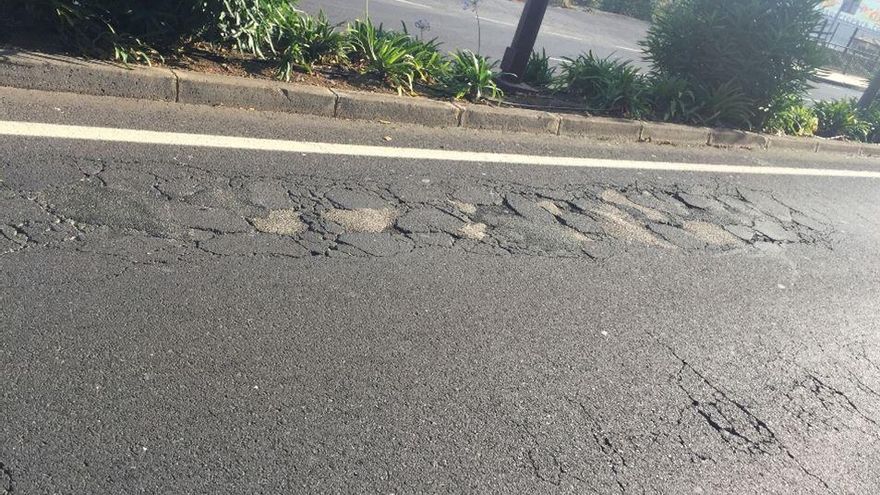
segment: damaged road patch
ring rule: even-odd
[[[731,186],[660,187],[647,184],[574,183],[559,187],[531,186],[481,179],[445,182],[425,179],[362,183],[295,175],[266,177],[225,176],[176,164],[160,171],[132,170],[129,164],[89,167],[78,180],[42,190],[17,191],[5,188],[0,205],[9,205],[0,228],[0,255],[14,256],[23,251],[64,244],[100,246],[108,235],[166,239],[177,242],[181,250],[209,256],[389,256],[419,248],[450,249],[478,254],[602,258],[636,247],[682,252],[713,252],[792,245],[829,246],[832,229],[826,218],[809,209],[788,207],[781,198],[767,192]],[[194,256],[163,258],[167,263]],[[155,259],[149,253],[131,259]],[[140,242],[131,246],[146,246],[154,243]]]
[[[280,235],[293,236],[301,233],[305,231],[307,227],[301,220],[299,212],[285,209],[286,210],[271,210],[267,218],[255,218],[251,220],[252,223],[257,230],[261,232]]]
[[[353,210],[335,209],[331,209],[323,213],[323,218],[342,226],[346,231],[360,233],[377,233],[382,232],[390,228],[397,216],[397,212],[389,208],[374,209],[370,208],[362,208]]]

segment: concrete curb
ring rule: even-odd
[[[772,138],[771,145],[773,149],[778,149],[790,151],[807,152],[813,153],[818,152],[819,140],[817,139],[808,139],[786,136],[778,136]]]
[[[460,122],[460,109],[451,103],[427,99],[401,97],[360,92],[354,92],[333,90],[337,97],[337,103],[335,117],[344,119],[357,120],[385,121],[395,123],[413,124],[434,127],[458,127]],[[292,86],[291,91],[298,91],[304,86]]]
[[[459,105],[462,109],[461,126],[472,129],[495,130],[513,132],[544,133],[559,134],[560,117],[547,112],[513,108],[491,107],[484,105]]]
[[[112,64],[99,62],[88,62],[73,58],[29,52],[14,52],[0,48],[0,85],[10,87],[82,94],[166,101],[177,101],[177,79],[171,70],[143,67],[136,70],[127,70]]]
[[[181,103],[207,105],[252,108],[256,110],[277,111],[333,117],[336,110],[337,96],[328,89],[316,87],[298,87],[292,90],[289,85],[279,82],[221,76],[181,71],[173,71],[178,80],[178,88],[177,101]]]
[[[642,131],[641,140],[658,144],[675,144],[693,146],[705,146],[709,144],[711,138],[712,130],[708,128],[697,127],[665,123],[646,122],[643,126]]]
[[[622,119],[587,117],[578,115],[562,114],[560,124],[560,136],[591,137],[595,139],[610,141],[625,141],[636,142],[640,140],[643,126],[641,122]]]
[[[710,132],[709,137],[709,145],[714,146],[730,148],[767,149],[770,143],[770,138],[767,136],[743,131],[726,129],[715,129]]]
[[[366,120],[444,128],[459,127],[471,129],[548,134],[620,142],[643,142],[681,146],[709,146],[758,150],[771,149],[804,152],[824,152],[853,155],[880,156],[880,145],[846,142],[813,138],[778,137],[725,129],[713,129],[673,124],[565,114],[556,114],[543,111],[446,102],[424,98],[399,97],[390,95],[336,90],[313,86],[158,68],[127,68],[112,64],[5,48],[0,50],[0,86],[28,89],[206,105],[224,106],[357,120]]]

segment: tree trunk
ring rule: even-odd
[[[877,98],[878,92],[880,92],[880,70],[871,81],[868,88],[866,90],[859,101],[859,107],[863,110],[867,110]]]

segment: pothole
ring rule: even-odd
[[[323,213],[322,217],[341,226],[346,230],[350,232],[363,233],[379,233],[389,229],[392,225],[398,214],[395,210],[388,208],[375,209],[367,208],[348,210],[338,209],[330,209]]]
[[[459,233],[465,238],[479,241],[483,240],[486,236],[487,225],[482,223],[470,223],[465,225],[459,229]]]
[[[715,224],[701,221],[686,221],[682,223],[682,228],[710,246],[723,247],[733,247],[740,246],[742,243],[739,238]]]
[[[603,229],[613,237],[619,238],[626,241],[637,242],[667,249],[675,249],[675,246],[666,241],[659,238],[649,232],[645,227],[638,223],[628,214],[608,204],[603,204],[592,211],[601,217],[605,220],[602,224]]]
[[[251,221],[255,228],[261,232],[282,235],[294,236],[305,231],[307,227],[301,220],[299,212],[292,210],[271,210],[267,218],[255,218]]]

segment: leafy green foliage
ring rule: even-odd
[[[406,24],[404,22],[403,27],[403,33],[407,38],[407,49],[412,57],[412,63],[415,75],[415,80],[426,85],[435,85],[449,69],[449,62],[440,51],[441,43],[435,38],[427,41],[409,34]]]
[[[856,99],[844,99],[842,100],[818,102],[815,106],[815,111],[819,122],[817,134],[824,137],[843,137],[856,140],[865,141],[872,132],[871,124],[860,117],[858,110]]]
[[[406,32],[384,30],[382,26],[376,26],[368,19],[364,21],[358,20],[350,25],[347,34],[347,39],[351,49],[349,57],[361,73],[374,75],[381,78],[400,93],[404,91],[413,92],[415,82],[433,84],[441,78],[448,65],[438,50],[439,44],[436,40],[424,41],[414,38]]]
[[[598,58],[590,52],[574,59],[566,58],[562,64],[558,83],[562,90],[572,95],[583,97],[591,111],[620,116],[639,117],[649,112],[647,79],[629,62],[606,58]]]
[[[790,97],[776,102],[768,109],[769,115],[765,123],[765,132],[798,136],[813,136],[818,129],[819,120],[814,109],[804,104],[800,98]]]
[[[688,122],[699,119],[699,113],[700,107],[696,100],[695,94],[686,80],[680,78],[652,75],[648,81],[649,85],[646,97],[651,108],[652,116],[659,120],[670,122]]]
[[[287,0],[219,0],[220,4],[216,8],[216,27],[217,33],[221,40],[235,44],[239,51],[247,52],[264,59],[268,54],[277,54],[275,43],[281,34],[284,25],[296,16],[295,1]]]
[[[866,137],[866,141],[873,143],[880,143],[880,102],[874,102],[866,111],[862,112],[862,119],[870,125],[870,130]]]
[[[696,89],[697,100],[700,106],[696,122],[704,125],[748,128],[752,127],[751,123],[754,113],[752,102],[735,83],[730,82],[709,88],[702,87]]]
[[[408,36],[404,34],[386,31],[380,26],[375,26],[369,18],[365,21],[358,20],[349,26],[347,36],[352,49],[349,57],[359,64],[358,68],[361,73],[368,74],[373,74],[384,79],[387,83],[401,92],[405,89],[412,93],[414,80],[414,70],[411,56],[407,49],[408,45]]]
[[[278,77],[289,82],[292,71],[296,68],[312,74],[315,64],[336,61],[345,55],[346,42],[342,34],[336,31],[336,26],[330,24],[323,12],[319,12],[318,17],[313,17],[305,13],[293,12],[279,22],[278,46],[282,48],[281,58]]]
[[[687,80],[671,76],[652,74],[648,79],[647,100],[651,110],[650,117],[661,121],[688,123],[713,126],[748,127],[750,120],[753,116],[749,101],[735,85],[723,84],[716,88],[695,87]]]
[[[63,41],[82,53],[97,57],[113,57],[123,62],[135,61],[148,63],[159,54],[159,50],[176,45],[181,41],[200,34],[211,21],[213,1],[149,0],[4,0],[0,18],[14,18],[21,24],[41,28],[50,25],[57,31]]]
[[[549,58],[546,53],[542,48],[542,53],[532,52],[529,59],[524,73],[522,79],[525,83],[538,88],[545,88],[550,86],[554,82],[556,67],[551,67]]]
[[[686,79],[695,88],[705,88],[703,93],[713,98],[712,105],[717,109],[732,108],[731,100],[749,102],[747,111],[738,109],[736,113],[751,113],[750,119],[737,118],[732,120],[750,124],[760,128],[765,114],[758,110],[787,95],[801,95],[807,88],[808,78],[822,60],[815,35],[821,19],[820,0],[679,0],[658,12],[643,44],[648,58],[659,74]]]
[[[0,25],[5,17],[40,28],[50,23],[60,35],[62,40],[86,55],[102,58],[111,56],[123,62],[134,61],[148,63],[159,54],[197,36],[231,42],[240,49],[260,57],[276,53],[274,45],[280,32],[280,24],[294,13],[295,0],[3,0],[0,12]]]
[[[495,69],[497,62],[490,62],[484,57],[467,50],[462,50],[453,54],[451,63],[448,71],[443,78],[442,83],[457,99],[466,98],[472,101],[478,101],[486,97],[497,98],[503,96],[503,92],[497,85],[495,80],[497,76]]]

